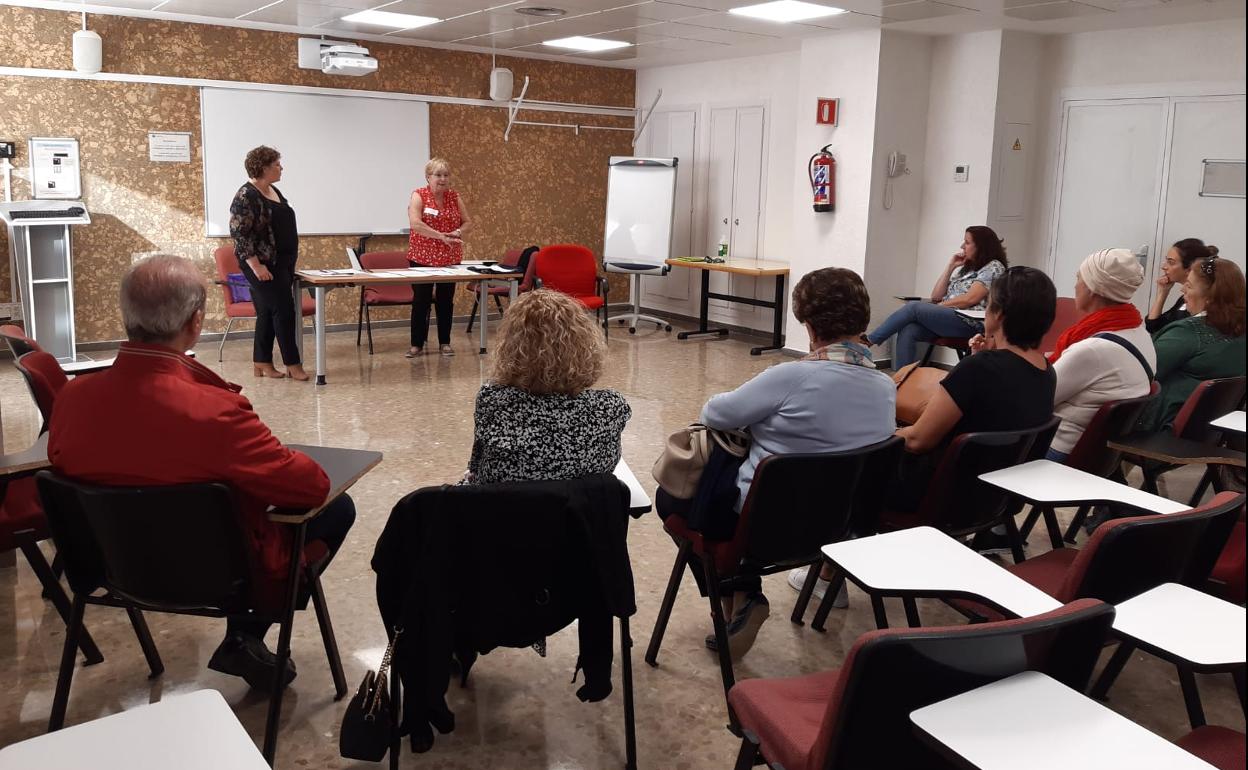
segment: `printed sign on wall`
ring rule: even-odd
[[[31,182],[34,199],[62,199],[75,200],[81,197],[81,187],[78,140],[69,138],[31,138],[29,142],[31,165]]]

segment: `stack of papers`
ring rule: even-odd
[[[312,275],[325,276],[351,276],[365,273],[367,271],[358,270],[351,268],[345,269],[311,269],[302,271]]]

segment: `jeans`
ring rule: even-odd
[[[285,366],[301,365],[301,361],[296,336],[298,318],[292,291],[293,281],[293,265],[268,267],[273,277],[271,281],[259,281],[246,261],[240,261],[241,270],[249,284],[256,313],[255,331],[253,343],[253,362],[267,364],[273,363],[273,345],[276,338]]]
[[[330,554],[325,563],[326,570],[344,541],[355,520],[356,513],[353,500],[346,494],[342,494],[332,502],[317,516],[309,521],[306,526],[305,543],[319,540],[325,544]],[[236,616],[227,619],[227,637],[237,634],[243,634],[263,639],[272,624],[268,621],[249,616]]]
[[[1059,463],[1064,463],[1068,456],[1068,453],[1064,453],[1051,448],[1047,450],[1045,459]]]
[[[872,344],[879,345],[895,335],[897,339],[892,369],[896,370],[918,360],[917,348],[919,342],[927,342],[938,337],[969,338],[983,330],[981,325],[972,325],[958,315],[954,309],[931,303],[912,301],[895,311],[878,327],[867,335]]]
[[[410,341],[412,347],[423,348],[427,338],[431,303],[436,307],[438,339],[440,345],[449,345],[451,340],[455,283],[446,283],[428,284],[413,284],[413,299],[411,319],[411,332]]]

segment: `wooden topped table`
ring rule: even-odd
[[[165,697],[157,703],[147,704],[10,745],[0,750],[0,770],[81,770],[86,767],[95,770],[224,770],[268,770],[269,766],[220,693],[214,690],[199,690],[188,694]]]
[[[326,385],[325,336],[326,329],[325,302],[327,293],[333,289],[368,285],[387,284],[479,283],[486,285],[506,285],[510,290],[510,300],[515,301],[519,282],[524,276],[520,273],[475,272],[464,266],[453,266],[446,268],[417,268],[367,271],[352,269],[300,270],[295,273],[294,294],[297,308],[301,289],[311,287],[315,300],[314,324],[316,351],[316,385]],[[480,302],[479,353],[484,354],[487,348],[487,302]],[[302,322],[297,331],[298,346],[303,349]]]
[[[1245,419],[1245,411],[1239,410],[1224,415],[1210,422],[1210,425],[1221,430],[1243,434],[1246,432]]]
[[[744,259],[727,259],[721,262],[687,261],[680,259],[667,259],[666,264],[670,266],[701,270],[701,288],[698,330],[678,333],[677,338],[683,340],[693,336],[712,334],[727,336],[730,332],[724,328],[709,328],[709,300],[713,299],[773,309],[773,332],[771,345],[754,347],[750,351],[750,355],[760,355],[763,351],[778,350],[783,347],[784,291],[785,281],[790,272],[789,264],[780,262]],[[754,298],[710,292],[710,272],[719,272],[756,278],[775,276],[775,294],[773,302]]]
[[[1134,770],[1214,770],[1212,765],[1041,672],[1027,671],[916,710],[909,715],[920,737],[962,767],[980,770],[1104,770],[1108,768],[1130,768]]]
[[[45,431],[32,446],[24,450],[10,454],[0,455],[0,483],[24,476],[31,475],[50,466],[47,454],[48,435]]]

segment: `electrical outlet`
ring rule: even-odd
[[[965,183],[969,181],[969,164],[957,164],[955,167],[955,172],[954,181],[957,183]]]

